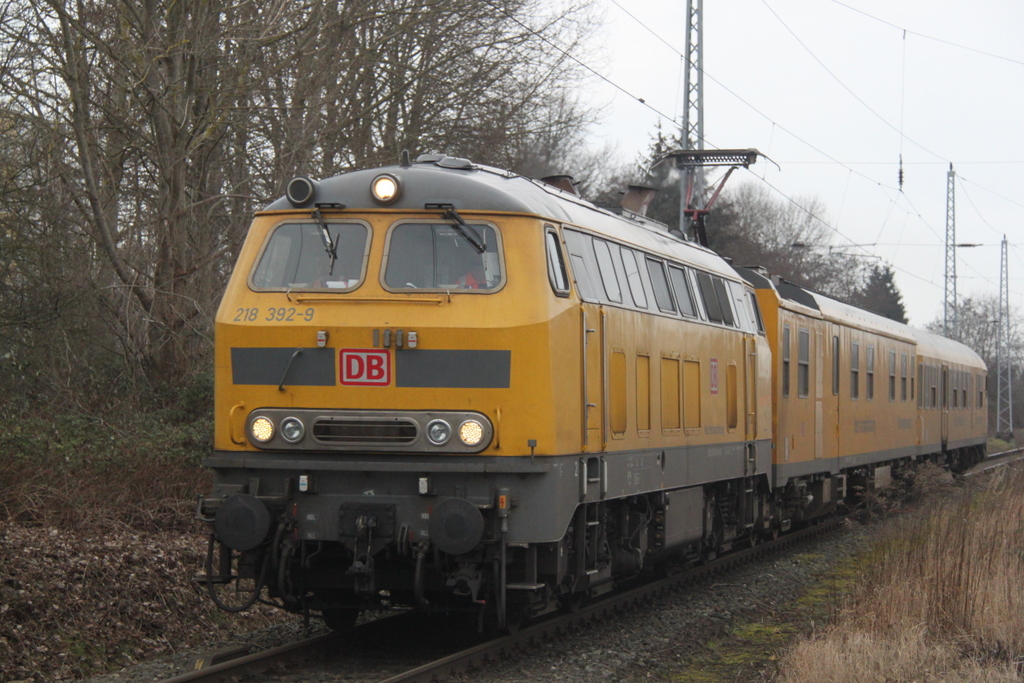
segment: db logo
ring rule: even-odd
[[[391,374],[390,351],[374,349],[341,349],[340,354],[340,384],[345,385],[370,386],[385,386],[391,384]]]

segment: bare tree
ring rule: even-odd
[[[998,366],[998,348],[1000,328],[1000,311],[998,295],[989,294],[965,298],[957,304],[957,314],[960,327],[960,341],[978,353],[988,368],[989,425],[991,430],[995,430],[995,414],[997,407],[997,389],[996,374]],[[1024,363],[1024,337],[1019,312],[1013,308],[1010,312],[1010,332],[1006,361],[1010,364],[1014,379],[1012,383],[1014,404],[1018,406],[1024,405],[1024,383],[1021,379],[1020,369]],[[942,335],[945,327],[941,316],[926,325],[927,330]]]
[[[551,9],[539,0],[338,0],[300,4],[281,0],[43,0],[6,0],[0,7],[0,111],[5,112],[3,137],[18,149],[15,191],[0,195],[0,213],[16,226],[5,242],[26,250],[17,277],[46,272],[37,261],[46,258],[67,265],[54,281],[63,301],[48,309],[64,324],[69,300],[77,311],[89,310],[87,340],[94,348],[114,350],[156,384],[174,384],[207,364],[212,315],[254,207],[279,195],[287,179],[299,173],[322,177],[357,167],[396,160],[402,149],[458,153],[486,163],[512,165],[541,139],[572,136],[590,120],[590,113],[568,95],[579,80],[578,66],[545,40],[570,48],[580,45],[591,23],[585,3]],[[7,275],[0,314],[22,315],[6,304],[41,285]]]

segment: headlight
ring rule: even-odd
[[[448,442],[452,434],[451,426],[445,420],[436,419],[427,424],[426,430],[426,434],[429,441],[436,446],[441,446]]]
[[[398,197],[401,191],[401,186],[397,177],[389,174],[383,174],[376,177],[373,181],[371,187],[372,194],[376,202],[383,204],[388,204],[394,202]]]
[[[298,418],[292,417],[287,417],[281,423],[281,436],[286,441],[293,444],[298,442],[304,437],[304,425]]]
[[[262,443],[267,442],[273,438],[274,434],[274,426],[272,421],[265,417],[259,417],[252,421],[250,429],[254,439]]]
[[[481,441],[484,434],[484,430],[482,424],[475,420],[467,420],[460,425],[459,432],[460,440],[467,446],[477,446]]]

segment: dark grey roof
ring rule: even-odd
[[[607,213],[571,194],[525,177],[491,168],[464,163],[469,168],[453,168],[453,164],[444,165],[450,158],[427,157],[428,161],[419,161],[407,167],[393,166],[355,171],[318,181],[318,189],[314,201],[318,204],[342,204],[348,209],[382,209],[371,197],[370,187],[372,180],[384,172],[397,177],[403,188],[399,199],[386,207],[409,210],[422,210],[428,204],[452,204],[457,211],[479,210],[533,214],[563,221],[578,219],[581,211]],[[265,207],[267,211],[290,210],[294,208],[284,196]]]

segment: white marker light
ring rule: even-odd
[[[394,202],[399,196],[401,191],[401,187],[397,178],[389,174],[383,174],[376,177],[373,181],[371,187],[372,194],[376,202],[383,204],[388,204]]]

